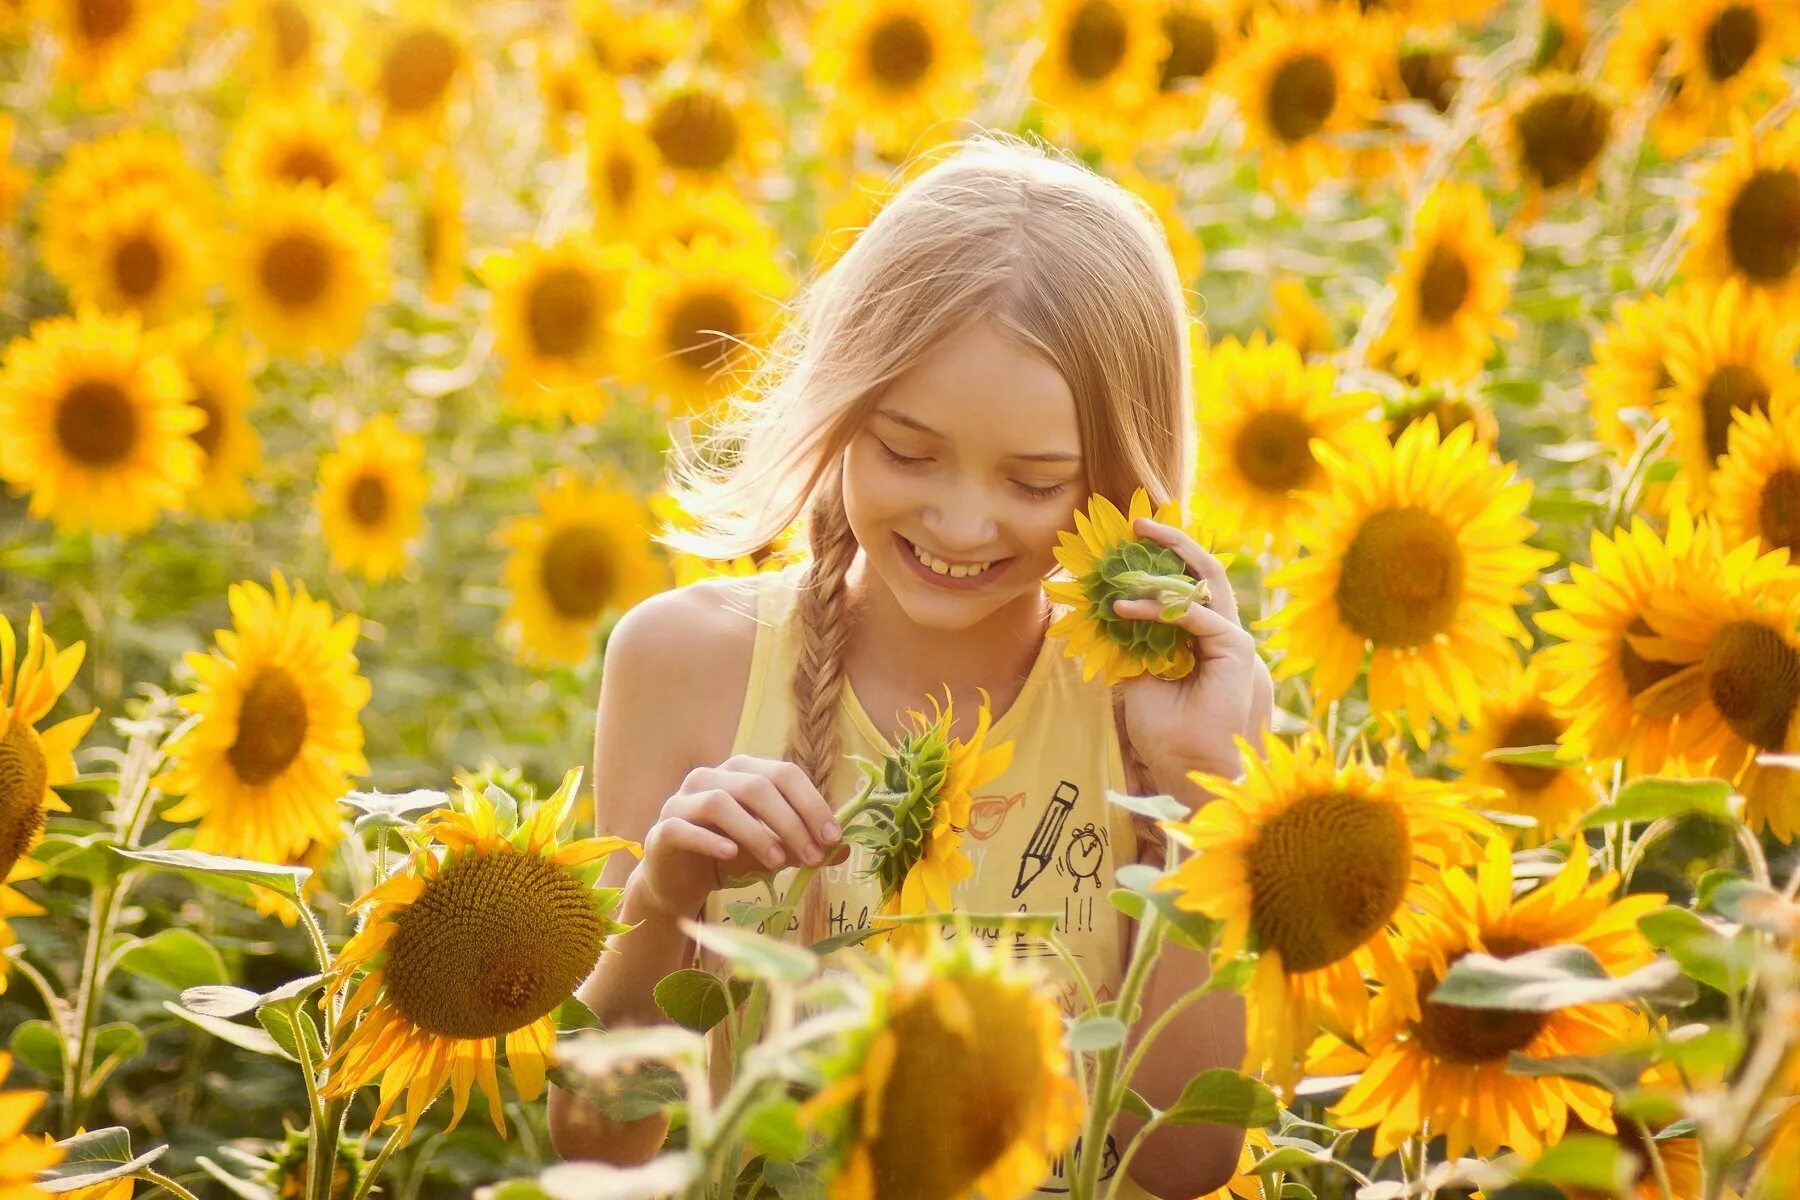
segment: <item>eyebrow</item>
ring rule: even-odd
[[[940,432],[910,416],[888,409],[879,409],[876,414],[895,423],[925,435],[935,437],[944,437]],[[1013,454],[1007,456],[1008,460],[1035,462],[1079,462],[1081,456],[1076,453],[1053,451],[1047,452]]]

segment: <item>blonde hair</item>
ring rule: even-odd
[[[1122,507],[1141,485],[1156,503],[1188,500],[1194,450],[1190,373],[1191,318],[1165,234],[1148,205],[1124,188],[1053,150],[1008,135],[984,134],[957,145],[898,191],[840,259],[808,286],[759,369],[709,436],[677,457],[673,491],[694,524],[661,535],[676,550],[722,559],[759,550],[803,516],[811,555],[798,603],[799,651],[792,687],[797,718],[786,753],[823,791],[841,753],[836,714],[844,682],[846,577],[858,549],[845,512],[841,478],[843,451],[885,388],[945,336],[973,319],[986,318],[1057,367],[1073,394],[1089,485]],[[802,923],[803,934],[823,927],[825,889],[814,887]]]

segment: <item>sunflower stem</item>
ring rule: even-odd
[[[1101,1051],[1094,1086],[1088,1098],[1088,1112],[1082,1132],[1080,1154],[1071,1186],[1071,1200],[1096,1200],[1105,1139],[1124,1097],[1126,1081],[1119,1080],[1118,1074],[1123,1048],[1122,1044]],[[1130,962],[1115,1003],[1114,1013],[1128,1025],[1161,946],[1164,919],[1160,910],[1150,905],[1138,926]]]
[[[72,1045],[65,1044],[64,1079],[61,1138],[72,1137],[81,1124],[85,1105],[86,1078],[91,1066],[95,1028],[105,981],[105,953],[111,937],[116,908],[117,882],[97,884],[91,898],[88,938],[84,952],[82,973],[75,1006]]]
[[[403,1126],[393,1131],[369,1166],[351,1200],[363,1200],[377,1180],[389,1157],[405,1143],[408,1131]]]
[[[307,1200],[332,1200],[331,1185],[344,1118],[351,1098],[347,1097],[325,1101],[323,1128],[315,1130],[309,1141]]]
[[[1650,1130],[1641,1118],[1633,1117],[1632,1123],[1638,1134],[1649,1158],[1652,1171],[1660,1192],[1661,1200],[1674,1200],[1669,1176],[1661,1153]]]
[[[180,1200],[199,1200],[196,1195],[174,1180],[146,1167],[133,1173],[133,1177],[141,1178],[166,1191]]]

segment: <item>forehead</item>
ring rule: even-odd
[[[992,451],[996,456],[1050,452],[1079,453],[1081,449],[1076,407],[1072,393],[1061,373],[1044,357],[1013,339],[993,322],[981,318],[951,332],[930,347],[913,366],[893,383],[875,407],[912,418],[960,445]]]

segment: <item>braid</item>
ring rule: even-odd
[[[792,688],[796,721],[785,753],[825,795],[842,749],[837,712],[844,685],[844,650],[849,632],[846,579],[858,546],[849,525],[843,503],[840,467],[824,484],[808,515],[811,564],[803,579],[798,604],[799,642]],[[825,880],[819,879],[804,898],[799,931],[804,945],[821,938],[828,914]]]

